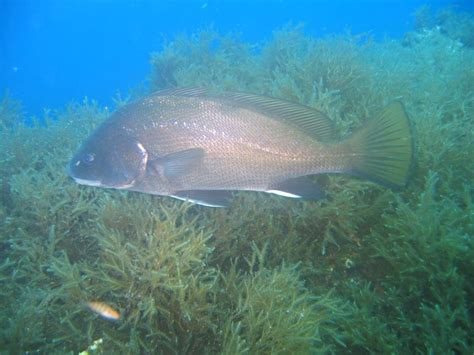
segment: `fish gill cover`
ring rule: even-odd
[[[371,36],[347,34],[320,38],[309,37],[301,27],[288,26],[278,30],[257,50],[234,34],[223,35],[211,30],[178,36],[152,56],[151,89],[202,85],[217,92],[239,91],[263,94],[304,104],[319,109],[331,118],[340,138],[359,127],[393,99],[403,101],[416,133],[416,167],[407,188],[397,193],[359,179],[331,175],[319,180],[327,186],[328,199],[320,202],[301,202],[255,193],[239,193],[229,209],[208,209],[166,198],[79,186],[67,177],[65,166],[76,148],[110,111],[91,99],[73,103],[62,109],[45,111],[44,116],[27,126],[21,105],[7,93],[0,102],[0,257],[0,350],[4,353],[37,352],[52,353],[259,353],[469,353],[473,351],[474,208],[472,179],[474,172],[474,80],[473,17],[448,11],[434,16],[421,9],[414,30],[399,40],[372,41]],[[100,299],[122,316],[118,322],[109,322],[84,309],[85,302]]]

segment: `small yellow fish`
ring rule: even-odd
[[[121,316],[119,312],[107,304],[99,301],[89,301],[91,302],[87,302],[87,307],[92,311],[98,314],[102,317],[109,320],[119,320]]]

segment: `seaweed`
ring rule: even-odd
[[[155,90],[172,87],[202,86],[219,91],[226,90],[245,90],[253,83],[258,86],[259,78],[259,73],[254,66],[252,51],[249,45],[239,40],[239,35],[235,33],[222,36],[211,28],[189,36],[182,34],[178,36],[172,41],[166,44],[162,51],[151,55],[152,72],[151,77],[151,88]]]
[[[22,116],[22,110],[21,103],[11,97],[10,91],[5,91],[2,98],[0,102],[0,130],[4,130],[3,131],[11,129],[17,124],[19,123]]]
[[[449,197],[438,196],[439,177],[434,173],[430,173],[426,180],[425,189],[413,205],[398,199],[395,215],[387,214],[383,215],[384,229],[371,235],[371,245],[361,257],[369,258],[363,267],[364,279],[360,279],[348,289],[357,304],[357,311],[361,319],[353,319],[358,323],[349,323],[350,331],[356,336],[353,343],[368,350],[380,352],[400,351],[414,349],[420,352],[442,350],[452,353],[468,353],[473,345],[469,335],[472,330],[472,318],[469,301],[473,296],[469,278],[473,258],[472,239],[472,206],[461,205]],[[376,325],[377,331],[367,327],[359,327],[357,332],[353,331],[357,324],[361,325],[368,314],[375,314],[382,313],[388,316],[382,324]],[[370,271],[375,267],[379,268],[377,273]],[[362,265],[362,261],[356,260],[358,264]]]
[[[456,41],[465,46],[472,48],[474,47],[474,37],[473,33],[474,29],[474,18],[471,13],[459,11],[457,11],[452,7],[444,8],[434,13],[428,5],[426,5],[419,8],[414,14],[415,20],[415,30],[422,32],[423,31],[439,30],[444,35]]]
[[[324,341],[331,337],[343,344],[331,322],[345,314],[343,303],[335,298],[329,293],[317,296],[310,294],[301,281],[297,265],[288,265],[284,263],[279,267],[270,270],[265,267],[265,258],[266,248],[259,250],[254,243],[252,257],[248,261],[250,272],[239,275],[234,262],[230,271],[234,284],[228,284],[226,288],[229,292],[231,306],[234,310],[224,326],[224,353],[293,353],[326,352],[331,348]],[[230,281],[225,277],[224,282]]]

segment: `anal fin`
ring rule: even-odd
[[[276,194],[282,196],[293,198],[300,198],[314,200],[319,200],[324,199],[325,195],[323,189],[316,184],[307,176],[300,177],[286,180],[277,183],[271,186],[266,192]]]

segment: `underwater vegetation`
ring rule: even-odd
[[[472,48],[474,45],[474,23],[471,14],[463,12],[457,12],[450,8],[443,9],[435,13],[434,13],[429,5],[424,5],[415,12],[415,29],[420,32],[427,32],[435,30],[439,32],[462,45]]]
[[[152,89],[203,85],[217,92],[228,90],[265,94],[298,102],[323,110],[334,123],[340,138],[355,130],[393,100],[403,101],[416,132],[416,164],[407,188],[395,192],[362,180],[343,176],[322,176],[315,178],[328,189],[327,200],[306,203],[258,193],[238,193],[228,209],[209,209],[166,198],[79,186],[67,177],[66,164],[83,139],[109,115],[108,110],[91,100],[71,104],[64,109],[45,111],[44,116],[27,125],[19,103],[6,93],[0,101],[0,306],[0,351],[5,354],[38,351],[42,353],[222,353],[226,354],[385,353],[431,353],[458,354],[473,353],[474,245],[474,50],[467,41],[430,25],[420,25],[401,40],[373,41],[370,36],[349,34],[320,38],[309,37],[301,27],[287,27],[275,32],[269,41],[253,47],[232,34],[224,36],[210,30],[178,37],[152,56]],[[120,321],[108,321],[89,311],[86,302],[101,301],[121,313]],[[471,16],[462,21],[444,19],[445,23],[474,23]]]

